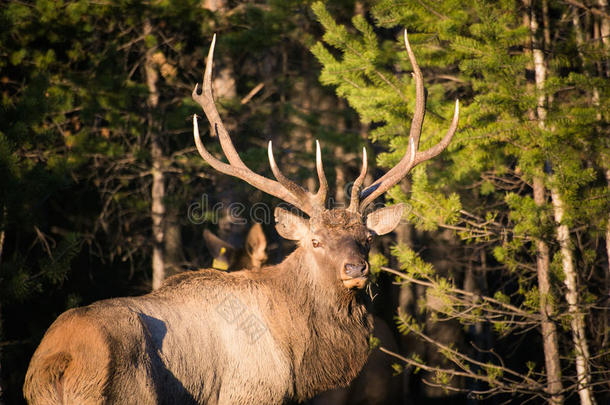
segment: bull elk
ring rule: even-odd
[[[219,172],[242,179],[253,186],[290,204],[302,211],[308,218],[282,208],[275,208],[276,229],[281,236],[298,242],[298,247],[281,264],[258,270],[227,272],[210,269],[182,273],[169,278],[161,288],[144,296],[109,299],[66,311],[50,327],[33,356],[25,378],[24,393],[30,404],[144,404],[167,403],[194,404],[272,404],[292,400],[301,401],[330,388],[348,385],[366,362],[369,351],[368,339],[372,326],[364,305],[362,290],[367,283],[369,272],[367,257],[371,238],[391,232],[402,218],[403,206],[399,204],[369,212],[371,203],[407,175],[414,166],[439,154],[449,143],[457,128],[458,103],[450,127],[441,142],[423,152],[418,149],[425,108],[424,80],[405,34],[405,46],[414,71],[416,87],[416,105],[409,136],[409,145],[402,160],[384,175],[360,192],[367,170],[366,149],[363,153],[362,169],[354,183],[348,208],[326,209],[327,186],[319,147],[316,143],[316,165],[320,188],[314,195],[284,176],[276,164],[270,141],[268,151],[271,168],[276,181],[254,173],[240,159],[220,118],[212,95],[211,80],[215,37],[212,42],[205,69],[202,93],[196,85],[192,96],[201,106],[218,137],[229,164],[222,162],[208,152],[201,141],[196,116],[193,121],[195,143],[202,158]]]

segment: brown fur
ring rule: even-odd
[[[363,229],[362,218],[361,214],[349,212],[342,209],[323,210],[318,216],[312,218],[310,221],[311,227],[322,227],[329,230],[340,229],[350,230],[357,229]]]
[[[46,333],[44,339],[31,360],[30,366],[26,375],[24,391],[29,402],[35,402],[40,397],[40,404],[62,404],[66,403],[99,404],[103,402],[103,392],[110,373],[109,351],[102,331],[89,321],[75,315],[84,310],[76,309],[62,314]],[[95,348],[95,350],[82,350],[87,348]],[[68,392],[70,400],[65,399]]]
[[[382,405],[399,403],[400,393],[400,376],[394,374],[392,366],[394,362],[394,357],[382,352],[376,346],[371,352],[366,363],[356,379],[352,381],[349,387],[337,388],[321,393],[308,402],[309,405],[344,405],[351,404]],[[390,328],[384,320],[374,316],[374,335],[380,342],[380,346],[395,352],[399,351],[397,343]]]
[[[297,249],[282,264],[255,270],[224,272],[210,269],[179,274],[169,278],[161,289],[141,297],[113,299],[97,302],[87,307],[70,310],[60,316],[50,328],[33,357],[26,378],[24,392],[30,404],[75,403],[151,404],[160,403],[203,404],[246,404],[279,403],[291,400],[303,401],[324,390],[349,384],[365,363],[368,355],[368,340],[372,327],[361,292],[345,288],[339,276],[344,264],[367,261],[367,228],[351,214],[334,210],[320,215],[304,233]],[[240,318],[227,320],[221,308],[235,298],[241,307]],[[247,319],[259,319],[265,331],[253,341],[245,326]],[[312,248],[311,237],[319,238],[323,247]]]

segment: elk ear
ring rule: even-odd
[[[274,213],[276,224],[276,230],[281,237],[291,240],[301,240],[307,233],[309,229],[308,220],[279,207],[276,207]]]
[[[232,265],[235,249],[232,245],[220,238],[210,231],[206,229],[203,234],[205,243],[213,258],[213,262],[212,267],[222,270],[227,270]]]
[[[399,203],[388,207],[381,208],[368,214],[366,221],[367,228],[373,231],[378,235],[383,235],[393,231],[400,222],[405,207],[403,203]]]
[[[262,227],[260,223],[255,223],[250,229],[247,235],[245,245],[246,252],[251,256],[262,256],[265,252],[267,245],[267,240],[263,231]]]

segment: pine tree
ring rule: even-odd
[[[400,357],[410,366],[427,371],[433,376],[428,382],[453,389],[451,377],[480,381],[483,385],[465,387],[469,393],[485,395],[516,391],[528,396],[542,395],[552,403],[561,403],[568,392],[590,392],[604,369],[598,361],[579,354],[578,344],[559,344],[576,332],[566,331],[562,323],[587,318],[591,324],[608,313],[603,290],[595,280],[604,280],[603,253],[596,249],[606,226],[609,194],[602,180],[603,167],[588,156],[606,153],[607,145],[600,145],[608,114],[603,101],[592,104],[590,96],[596,88],[599,99],[607,100],[609,82],[581,75],[589,62],[598,63],[600,54],[578,55],[574,41],[564,41],[576,32],[572,23],[555,17],[575,10],[561,4],[552,3],[544,21],[538,8],[532,20],[549,30],[546,79],[535,81],[529,66],[533,56],[527,45],[532,30],[521,19],[528,10],[513,2],[474,1],[468,4],[446,1],[432,5],[416,2],[376,1],[371,10],[375,28],[359,15],[352,20],[353,29],[336,23],[320,2],[313,7],[325,30],[324,41],[341,52],[338,58],[320,43],[312,49],[323,65],[321,82],[334,85],[366,122],[376,122],[371,137],[388,145],[393,152],[380,158],[378,164],[389,166],[405,152],[412,91],[405,57],[398,40],[379,42],[378,35],[406,27],[429,88],[428,112],[422,136],[433,142],[442,135],[441,129],[456,93],[463,101],[460,130],[449,150],[441,171],[436,163],[415,170],[409,195],[397,188],[390,195],[390,201],[406,202],[412,208],[408,218],[419,230],[451,229],[464,241],[459,262],[475,264],[480,270],[479,282],[490,287],[487,291],[474,293],[458,286],[455,278],[440,276],[407,245],[397,245],[394,251],[403,272],[386,269],[405,281],[427,287],[425,310],[429,319],[444,320],[457,319],[464,325],[493,327],[493,339],[502,341],[541,326],[546,367],[532,362],[526,369],[467,348],[446,346],[431,338],[426,328],[415,314],[398,313],[399,329],[435,346],[455,367],[432,366],[416,355]],[[555,246],[570,247],[578,274],[578,287],[564,287],[566,249]],[[598,332],[589,328],[582,337],[584,323],[579,332],[584,341],[599,342]],[[550,190],[561,196],[563,215],[558,215],[557,204],[553,208]],[[578,297],[578,313],[571,312],[570,291]],[[495,284],[487,275],[490,262],[494,268]],[[607,353],[608,347],[598,346],[592,352]],[[459,280],[461,269],[457,267],[452,275]],[[574,232],[574,239],[560,236]],[[559,365],[560,356],[568,359]],[[589,122],[585,130],[581,120]]]

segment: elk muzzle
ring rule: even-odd
[[[343,267],[341,271],[341,279],[345,287],[349,289],[361,289],[365,287],[368,281],[369,267],[368,262],[361,262],[357,264],[347,263]]]

